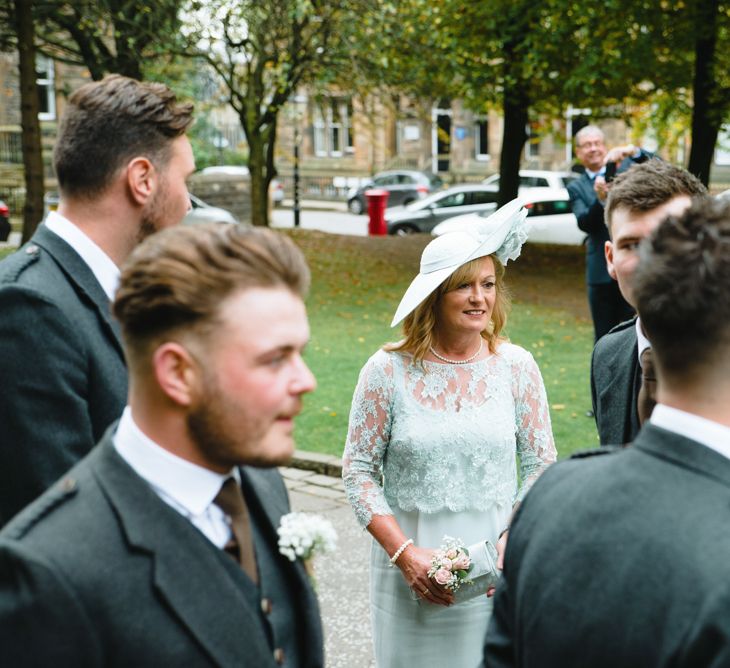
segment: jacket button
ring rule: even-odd
[[[284,650],[281,648],[276,648],[273,653],[273,655],[274,659],[277,664],[282,665],[284,662],[285,658],[284,654]]]
[[[36,255],[38,254],[40,250],[38,246],[34,244],[28,246],[25,250],[26,254],[31,255]]]
[[[264,614],[267,615],[271,614],[272,608],[272,603],[270,599],[266,598],[262,598],[261,601],[261,609]]]

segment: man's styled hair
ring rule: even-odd
[[[721,366],[723,359],[730,362],[730,204],[709,198],[698,198],[683,215],[677,218],[668,217],[640,247],[640,259],[634,275],[634,290],[640,317],[665,376],[678,380],[689,379],[715,365]]]
[[[266,229],[219,223],[195,226],[176,226],[151,236],[132,252],[122,269],[119,286],[112,309],[120,324],[127,354],[139,362],[159,344],[173,336],[193,335],[205,337],[218,328],[221,303],[238,291],[254,288],[286,288],[303,299],[309,287],[310,273],[303,254],[287,236]]]
[[[610,233],[613,213],[617,208],[624,208],[633,213],[642,213],[653,210],[678,196],[686,195],[692,198],[707,195],[707,189],[696,177],[687,171],[664,161],[655,159],[636,165],[616,178],[608,194],[605,211],[605,220]]]
[[[141,82],[119,75],[110,75],[99,81],[85,84],[71,95],[61,121],[54,151],[54,166],[61,193],[67,196],[85,198],[97,196],[108,187],[115,173],[135,156],[145,156],[158,167],[164,166],[168,160],[172,141],[185,133],[192,121],[193,104],[179,103],[174,93],[164,84]]]
[[[605,141],[605,137],[603,132],[598,126],[594,125],[587,125],[580,129],[574,136],[575,147],[580,147],[584,138],[589,135],[593,135],[596,134],[600,135],[601,139]]]

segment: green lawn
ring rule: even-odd
[[[396,306],[417,269],[421,251],[430,238],[426,236],[369,238],[332,235],[309,231],[296,230],[289,233],[305,253],[312,269],[313,281],[308,303],[312,336],[306,357],[318,381],[318,390],[305,398],[305,409],[297,421],[296,436],[299,449],[341,455],[345,439],[350,402],[360,368],[383,343],[399,338],[399,330],[390,330],[389,323]],[[584,416],[591,405],[589,387],[589,363],[592,344],[592,331],[585,302],[582,248],[527,244],[521,258],[507,266],[507,279],[513,293],[514,304],[506,332],[512,341],[530,350],[538,363],[545,379],[556,443],[561,457],[598,443],[593,420]],[[0,248],[0,258],[11,251]]]

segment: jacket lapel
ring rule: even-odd
[[[622,444],[631,440],[630,436],[638,431],[638,417],[636,413],[636,400],[640,378],[635,332],[632,328],[624,331],[624,335],[617,340],[610,355],[602,364],[602,368],[596,370],[596,374],[603,374],[608,381],[597,398],[601,406],[600,414],[610,417],[610,428],[605,435],[606,440],[613,444]],[[627,355],[627,347],[631,347],[631,354]]]
[[[247,498],[257,505],[256,509],[266,521],[266,531],[274,544],[278,544],[278,535],[277,530],[280,525],[281,517],[290,511],[285,489],[278,473],[275,469],[257,469],[249,467],[240,467],[242,484],[247,491]],[[309,579],[300,559],[292,562],[285,560],[293,566],[302,585],[306,588],[310,588]]]
[[[102,441],[94,468],[95,474],[110,503],[115,509],[121,528],[132,548],[148,553],[153,563],[153,585],[188,630],[216,663],[222,666],[243,665],[274,666],[258,610],[258,599],[255,589],[232,562],[229,566],[190,522],[164,503],[115,451],[111,442],[111,429]]]
[[[124,357],[122,348],[120,327],[116,320],[111,317],[109,300],[89,267],[73,249],[73,248],[57,235],[49,230],[45,225],[40,225],[31,240],[49,253],[82,300],[93,306],[97,313],[103,329],[107,331],[120,355]]]
[[[288,496],[281,477],[276,469],[268,469],[248,467],[240,467],[242,485],[246,493],[246,497],[253,512],[257,512],[265,519],[266,531],[274,545],[278,544],[277,530],[280,525],[281,517],[290,511]],[[321,666],[323,662],[322,650],[323,640],[319,605],[309,577],[300,558],[293,562],[282,556],[287,569],[291,569],[295,575],[297,591],[303,614],[304,636],[307,640],[305,666]]]

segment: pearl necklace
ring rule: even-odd
[[[461,365],[466,364],[472,361],[482,352],[483,344],[483,339],[484,338],[480,337],[480,342],[478,350],[471,356],[466,359],[462,360],[452,360],[444,357],[437,353],[433,347],[434,346],[429,346],[430,351],[435,357],[444,362],[451,364],[457,365]]]

